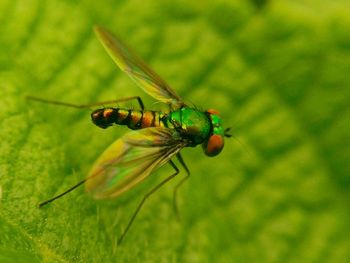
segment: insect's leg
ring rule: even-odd
[[[89,108],[95,106],[100,106],[108,104],[113,104],[121,102],[125,102],[127,101],[136,99],[142,111],[143,109],[144,111],[144,105],[140,97],[138,96],[133,96],[119,99],[106,101],[94,103],[86,104],[75,104],[58,101],[45,99],[40,98],[31,96],[26,96],[26,99],[52,104],[70,107],[77,108]]]
[[[39,208],[40,208],[45,205],[52,202],[53,201],[67,194],[81,185],[86,182],[89,178],[87,178],[79,182],[75,185],[58,195],[54,197],[42,202],[39,204]]]
[[[180,220],[180,216],[178,206],[177,200],[177,196],[178,190],[187,179],[189,179],[190,175],[190,172],[182,157],[180,153],[176,154],[177,158],[186,171],[186,176],[180,180],[178,184],[175,187],[173,193],[173,204],[174,212],[178,220]]]
[[[137,96],[132,96],[130,97],[123,98],[116,100],[113,101],[115,102],[110,101],[109,104],[112,103],[124,102],[129,101],[135,99],[137,100],[140,107],[143,112],[144,108],[144,105],[142,100],[141,97]]]
[[[166,183],[175,177],[179,172],[179,170],[172,160],[168,161],[175,170],[175,173],[171,175],[166,178],[153,188],[147,193],[145,195],[139,204],[131,218],[128,223],[127,226],[122,234],[118,239],[118,245],[121,244],[124,238],[131,226],[137,215],[147,199],[160,188]]]

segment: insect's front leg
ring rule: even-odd
[[[184,168],[186,171],[186,176],[179,181],[179,182],[175,187],[173,191],[173,206],[175,215],[178,220],[181,220],[180,215],[178,207],[177,196],[178,190],[183,184],[190,176],[190,172],[182,157],[180,153],[179,153],[176,155],[178,160]]]

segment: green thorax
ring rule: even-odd
[[[192,108],[185,107],[178,110],[169,113],[166,119],[166,125],[169,127],[173,127],[180,132],[181,136],[187,139],[191,142],[191,147],[202,143],[206,139],[210,136],[211,126],[210,120],[207,114]]]

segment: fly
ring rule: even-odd
[[[224,129],[218,111],[211,109],[204,111],[188,106],[161,77],[150,68],[124,43],[104,28],[96,26],[94,31],[107,52],[118,66],[148,94],[169,106],[169,111],[157,111],[145,110],[142,100],[138,96],[86,105],[79,105],[27,96],[28,99],[54,104],[78,108],[83,108],[133,100],[137,100],[140,108],[139,110],[124,108],[105,107],[94,110],[91,114],[92,122],[99,127],[105,129],[113,125],[123,125],[133,130],[118,139],[103,152],[97,160],[86,178],[64,192],[39,204],[41,207],[63,196],[84,183],[86,190],[94,199],[101,199],[114,198],[128,191],[152,174],[155,170],[168,163],[173,167],[174,173],[167,177],[147,192],[137,207],[123,232],[118,239],[118,245],[122,242],[140,210],[149,197],[165,184],[178,175],[180,170],[172,160],[175,156],[186,171],[186,176],[175,186],[173,196],[175,213],[178,214],[176,198],[178,189],[191,174],[179,152],[185,147],[194,147],[201,144],[205,154],[210,157],[218,155],[224,147],[224,137],[230,137],[229,128]]]

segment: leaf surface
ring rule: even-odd
[[[119,1],[79,1],[37,0],[19,1],[1,0],[0,5],[0,207],[0,262],[271,262],[350,262],[350,175],[350,108],[350,31],[349,2],[342,0],[328,1],[180,1]],[[90,110],[80,110],[26,101],[23,96],[29,95],[81,104],[138,95],[143,98],[147,109],[161,109],[161,105],[145,94],[114,65],[92,32],[93,24],[102,25],[122,37],[186,101],[203,109],[214,108],[219,110],[226,125],[231,126],[235,139],[226,140],[223,152],[214,159],[205,157],[200,147],[182,150],[192,175],[179,192],[179,204],[182,221],[177,222],[172,209],[172,190],[180,178],[164,187],[145,204],[121,247],[117,248],[116,241],[143,195],[153,185],[172,172],[172,168],[165,166],[141,186],[113,201],[94,201],[81,188],[42,209],[37,208],[38,203],[63,191],[85,177],[94,161],[107,146],[127,132],[127,128],[113,127],[103,131],[90,122]]]

